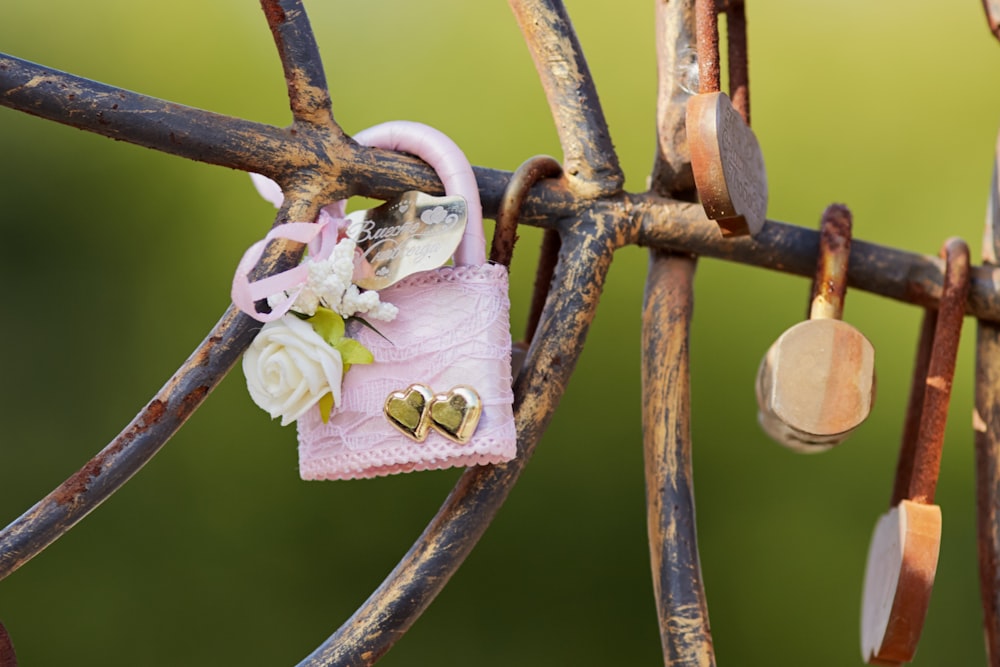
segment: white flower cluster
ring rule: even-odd
[[[337,243],[328,259],[315,261],[307,260],[308,280],[292,306],[292,310],[311,317],[321,305],[347,318],[356,315],[364,315],[371,320],[390,321],[396,317],[399,309],[391,303],[381,303],[378,292],[372,290],[362,291],[352,281],[356,243],[348,238],[344,238]],[[283,293],[269,298],[269,303],[272,307],[287,300],[288,295]]]

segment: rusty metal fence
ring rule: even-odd
[[[511,464],[467,469],[425,531],[372,596],[300,665],[368,665],[382,657],[424,612],[472,550],[517,481],[551,419],[579,357],[614,254],[626,245],[648,247],[651,259],[643,312],[643,408],[649,540],[663,654],[667,665],[715,665],[695,532],[690,436],[689,336],[696,257],[703,256],[810,277],[814,271],[819,238],[818,232],[770,220],[755,238],[724,238],[698,203],[684,127],[683,49],[706,38],[697,27],[693,1],[656,3],[658,66],[657,153],[648,191],[629,194],[584,55],[562,3],[556,0],[510,0],[544,89],[563,150],[562,176],[538,179],[522,203],[519,223],[544,228],[546,243],[539,291],[528,337],[531,343],[514,389],[519,455]],[[187,107],[88,80],[0,53],[0,104],[33,115],[192,160],[267,175],[281,184],[287,197],[274,222],[314,219],[323,203],[356,194],[384,200],[410,188],[436,193],[441,189],[433,170],[416,158],[355,144],[337,123],[312,29],[300,0],[260,0],[284,69],[293,123],[281,128]],[[85,466],[0,532],[0,578],[7,577],[59,538],[129,480],[186,421],[239,358],[254,336],[254,321],[230,307],[188,359],[129,424]],[[976,409],[981,421],[976,433],[980,568],[985,633],[990,664],[1000,665],[1000,529],[1000,292],[995,264],[1000,242],[1000,205],[994,197],[984,264],[973,267],[965,313],[977,319]],[[847,278],[851,287],[934,311],[942,295],[943,260],[854,239]],[[477,166],[485,216],[498,217],[511,172]],[[300,260],[301,245],[281,241],[270,246],[258,268],[260,275],[285,269]],[[737,69],[733,98],[749,116],[747,71]],[[8,638],[0,627],[0,666],[17,664]],[[738,0],[727,4],[734,13],[743,7]],[[745,44],[730,42],[729,49],[745,49]]]

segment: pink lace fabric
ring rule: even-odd
[[[342,405],[335,407],[328,423],[324,424],[317,407],[298,419],[300,476],[307,481],[365,478],[419,470],[498,463],[511,460],[516,456],[516,435],[512,410],[511,347],[507,269],[501,265],[485,264],[481,266],[446,267],[415,274],[380,292],[383,301],[399,306],[399,314],[393,322],[375,324],[382,336],[356,322],[350,325],[348,335],[360,341],[376,357],[373,365],[354,365],[344,377]],[[457,444],[433,430],[423,443],[412,441],[391,425],[382,412],[389,393],[403,390],[415,383],[427,384],[436,394],[464,384],[476,389],[484,406],[477,429],[468,444]]]

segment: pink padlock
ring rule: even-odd
[[[369,128],[354,136],[358,143],[415,154],[436,169],[448,195],[462,194],[468,206],[466,231],[454,256],[455,265],[416,273],[380,291],[381,300],[398,306],[400,312],[392,322],[378,322],[376,332],[356,322],[348,324],[348,334],[374,353],[374,364],[353,366],[344,377],[341,400],[324,424],[318,407],[298,418],[300,476],[308,480],[364,478],[410,471],[498,463],[516,457],[516,435],[512,409],[508,280],[507,267],[487,262],[478,187],[472,169],[461,150],[443,134],[422,124],[396,121]]]

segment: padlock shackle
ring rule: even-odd
[[[830,204],[821,217],[819,246],[816,271],[812,285],[809,314],[809,319],[842,319],[843,310],[847,287],[847,279],[852,237],[852,215],[849,209],[841,204]]]
[[[699,94],[721,92],[721,63],[718,26],[718,14],[723,11],[727,16],[727,37],[730,97],[734,106],[749,126],[750,120],[749,88],[746,21],[744,0],[695,0],[696,48],[699,70]]]
[[[527,159],[513,173],[504,191],[499,204],[489,260],[509,267],[512,257],[513,249],[517,239],[516,231],[522,207],[532,187],[541,179],[558,177],[562,172],[561,164],[554,158],[546,155],[538,155]]]
[[[943,287],[938,309],[925,311],[917,353],[904,431],[890,506],[894,507],[904,499],[925,504],[933,504],[939,472],[946,423],[961,331],[969,289],[969,248],[962,239],[950,238],[945,242],[940,254],[945,260]]]
[[[720,91],[721,70],[718,25],[718,8],[715,0],[696,0],[695,7],[696,31],[696,45],[699,73],[699,93],[703,94],[716,92]]]
[[[463,152],[448,136],[436,129],[424,124],[410,121],[390,121],[362,130],[354,135],[354,140],[363,145],[409,153],[423,160],[433,168],[441,180],[447,195],[459,195],[465,198],[467,205],[467,221],[463,238],[454,255],[456,265],[483,265],[486,260],[481,201],[477,182],[470,164]]]

